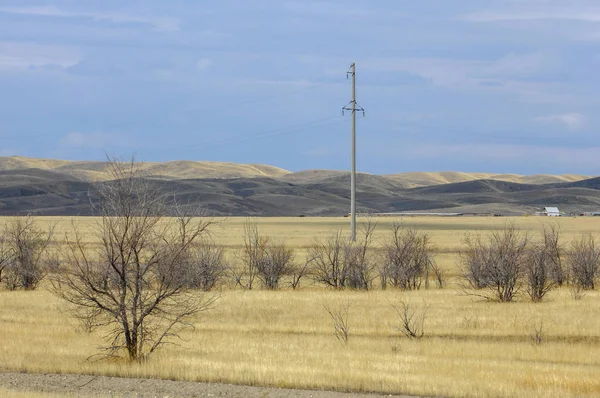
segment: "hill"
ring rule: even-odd
[[[357,174],[357,205],[360,212],[433,211],[515,214],[529,213],[543,206],[559,206],[562,211],[600,211],[600,178],[580,179],[584,176],[528,176],[446,172],[442,173],[409,173],[386,176],[361,173]],[[245,216],[344,215],[348,213],[350,194],[350,174],[344,171],[314,170],[292,173],[275,167],[262,165],[240,165],[229,163],[177,161],[162,163],[141,163],[144,178],[177,196],[180,203],[200,202],[210,214],[224,216]],[[76,162],[12,157],[0,159],[0,216],[29,212],[47,215],[87,215],[93,213],[91,204],[96,200],[96,185],[108,179],[107,166],[105,162]],[[451,183],[438,183],[452,179]],[[489,176],[496,178],[473,178]]]

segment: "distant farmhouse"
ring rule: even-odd
[[[542,211],[536,213],[536,215],[541,216],[556,217],[560,217],[561,215],[559,210],[558,207],[544,207]]]

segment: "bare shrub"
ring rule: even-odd
[[[294,258],[294,250],[283,243],[272,243],[267,246],[262,261],[258,262],[258,276],[264,287],[270,290],[275,290],[279,288],[279,284],[282,277],[293,274],[295,269]]]
[[[324,305],[325,310],[330,316],[333,322],[334,331],[334,335],[341,343],[347,344],[349,337],[349,324],[348,319],[351,303],[349,299],[346,299],[341,305],[334,307],[328,305]]]
[[[303,265],[298,265],[294,267],[291,273],[291,278],[290,285],[292,288],[294,290],[298,288],[302,279],[306,276],[311,275],[311,268],[315,258],[310,257],[308,254]]]
[[[414,306],[409,303],[401,301],[397,304],[391,304],[392,307],[396,312],[399,317],[399,325],[395,328],[408,338],[422,338],[425,334],[425,323],[430,306],[429,304],[424,304],[421,306]]]
[[[109,171],[113,180],[98,185],[99,204],[95,232],[100,244],[91,246],[76,228],[67,239],[64,264],[51,280],[54,292],[69,303],[71,314],[90,330],[99,329],[105,330],[108,344],[104,349],[107,356],[119,356],[122,352],[132,361],[145,361],[156,349],[178,337],[182,327],[193,327],[190,318],[211,306],[215,297],[191,291],[189,286],[191,253],[194,245],[199,244],[211,225],[211,220],[181,213],[176,217],[163,217],[168,211],[179,207],[149,181],[138,178],[139,169],[134,161],[126,163],[109,159]]]
[[[548,266],[549,276],[558,286],[562,286],[567,281],[567,274],[563,266],[564,249],[561,243],[561,230],[559,224],[550,224],[543,227],[544,246],[548,262]]]
[[[36,225],[34,217],[30,215],[13,217],[7,220],[4,224],[3,238],[1,244],[0,275],[3,271],[2,283],[10,290],[22,289],[29,290],[35,289],[46,276],[50,258],[49,248],[53,234],[53,226],[48,230],[43,230]]]
[[[443,287],[444,281],[443,274],[435,262],[433,253],[434,249],[431,243],[429,235],[421,232],[416,229],[406,229],[402,223],[393,223],[392,228],[392,234],[388,242],[384,243],[385,258],[379,270],[382,288],[386,288],[388,283],[394,287],[406,290],[418,290],[424,281],[428,289],[430,276],[434,277],[439,287]]]
[[[208,239],[201,239],[198,244],[194,245],[190,250],[189,267],[189,273],[186,282],[189,287],[206,291],[214,289],[224,278],[229,267],[226,262],[223,248],[216,245]]]
[[[519,290],[521,277],[525,268],[524,264],[527,257],[528,235],[520,232],[513,223],[507,223],[502,230],[492,232],[485,240],[479,235],[472,236],[468,234],[462,242],[468,247],[460,253],[463,280],[466,282],[464,286],[471,294],[480,296],[489,299],[495,299],[502,302],[511,302]],[[487,289],[489,293],[482,293],[471,290],[478,290]]]
[[[257,224],[250,220],[246,220],[244,227],[244,244],[242,258],[243,268],[237,273],[234,276],[238,285],[245,289],[251,290],[254,285],[254,280],[256,279],[261,262],[265,261],[266,251],[266,247],[269,241],[267,237],[260,235]]]
[[[533,324],[531,328],[530,337],[530,339],[534,345],[540,345],[544,342],[544,338],[545,334],[543,326],[543,321],[539,321],[539,322]]]
[[[315,281],[337,289],[349,288],[363,290],[370,289],[375,276],[375,270],[376,266],[370,251],[373,235],[376,225],[368,218],[360,227],[360,233],[356,242],[347,242],[340,231],[332,234],[323,241],[316,240],[309,251],[309,255],[314,265],[312,274]]]
[[[591,290],[595,288],[595,283],[600,267],[600,249],[593,235],[588,233],[573,241],[568,254],[568,263],[571,283],[579,287],[584,290]]]
[[[314,266],[313,277],[316,281],[336,289],[344,288],[344,258],[346,243],[341,231],[337,231],[323,240],[315,240],[312,246],[309,250],[309,256],[314,259]]]
[[[553,254],[550,248],[545,244],[537,244],[528,252],[525,262],[525,276],[527,292],[533,302],[541,302],[545,295],[551,290],[556,287],[557,283],[551,277],[555,265],[552,258]]]
[[[236,283],[246,289],[253,289],[254,280],[258,278],[264,288],[271,290],[279,289],[282,278],[288,276],[292,276],[292,282],[293,286],[297,286],[302,276],[298,276],[298,269],[295,263],[295,251],[282,242],[274,241],[268,237],[261,235],[257,223],[250,221],[246,221],[244,228],[244,246],[242,260],[244,265],[241,272],[236,276]]]

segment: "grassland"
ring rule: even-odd
[[[466,231],[484,231],[504,227],[504,218],[411,218],[404,221],[430,233],[439,250],[438,262],[451,278],[448,288],[405,292],[391,290],[365,292],[331,291],[307,282],[300,290],[266,291],[223,290],[216,308],[195,320],[196,329],[185,333],[178,345],[168,346],[145,364],[133,365],[117,362],[92,362],[87,360],[102,342],[102,333],[87,333],[77,328],[63,311],[62,304],[45,289],[32,292],[0,292],[0,370],[12,371],[73,373],[173,379],[282,387],[449,396],[568,396],[599,396],[600,387],[600,294],[590,291],[580,300],[573,300],[567,288],[552,292],[543,303],[533,304],[523,297],[515,303],[503,304],[480,301],[464,295],[455,282],[457,273],[456,254]],[[314,237],[324,236],[333,229],[347,228],[348,218],[265,218],[257,220],[263,233],[286,241],[297,249],[300,258]],[[400,300],[430,306],[423,340],[409,340],[396,331],[397,317],[390,304]],[[347,346],[334,339],[332,325],[323,305],[335,306],[346,300],[351,302],[349,317],[350,337]],[[212,236],[232,253],[241,246],[243,219],[221,220]],[[559,220],[566,242],[582,232],[597,231],[598,220],[563,218]],[[541,228],[541,218],[514,218],[518,226],[536,235]],[[39,223],[58,223],[58,237],[69,231],[71,226],[69,219],[42,218]],[[83,232],[91,232],[93,218],[80,218],[72,220]],[[537,346],[531,339],[535,327],[543,324],[543,343]],[[381,218],[376,240],[380,243],[391,220]]]

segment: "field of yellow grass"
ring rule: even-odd
[[[68,318],[60,301],[44,288],[33,292],[0,292],[0,369],[7,371],[77,373],[156,378],[298,388],[467,397],[599,396],[600,390],[600,293],[589,292],[580,300],[573,300],[568,288],[551,292],[543,303],[535,304],[522,297],[516,303],[504,304],[481,301],[465,295],[457,286],[456,254],[466,231],[486,231],[504,227],[505,218],[407,218],[405,222],[430,233],[439,251],[438,262],[451,278],[448,288],[403,292],[393,290],[362,292],[329,290],[306,282],[300,290],[264,291],[223,290],[215,308],[195,320],[195,330],[183,333],[183,340],[160,351],[148,363],[137,365],[117,362],[87,361],[102,343],[102,333],[85,333]],[[256,220],[262,233],[281,239],[298,249],[300,259],[314,237],[325,236],[332,230],[348,227],[348,218],[265,218]],[[391,305],[401,300],[419,306],[429,305],[424,339],[412,340],[402,336],[396,329],[398,318]],[[213,237],[233,252],[241,247],[244,219],[232,218],[221,222],[214,230]],[[348,345],[341,343],[334,338],[332,322],[323,305],[334,307],[350,301]],[[581,233],[598,230],[598,220],[561,218],[559,222],[566,242]],[[525,217],[513,219],[518,226],[536,236],[546,220]],[[58,238],[71,228],[69,219],[41,218],[40,223],[57,223]],[[380,245],[391,219],[381,218],[376,239]],[[93,218],[80,218],[72,220],[83,231],[91,231]],[[532,334],[542,325],[543,344],[534,344]]]

